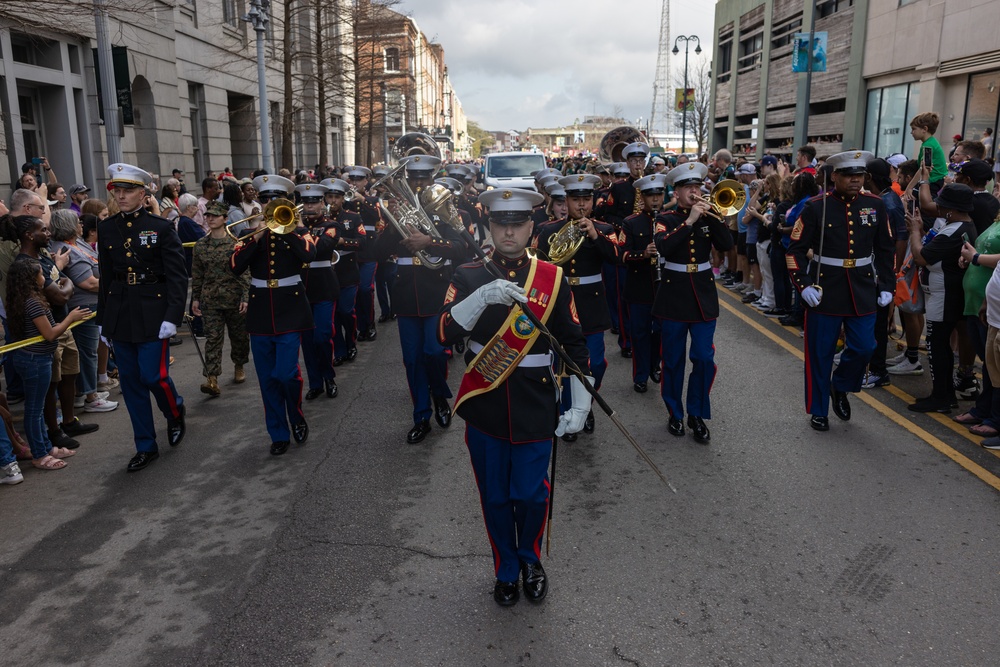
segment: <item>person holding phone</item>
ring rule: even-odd
[[[942,188],[935,200],[938,217],[943,217],[946,223],[927,243],[923,244],[923,224],[920,216],[913,214],[908,215],[910,249],[913,261],[921,267],[920,279],[925,295],[927,338],[932,379],[932,391],[930,395],[917,400],[907,408],[915,412],[938,412],[947,414],[957,406],[953,381],[954,359],[950,341],[952,332],[963,317],[965,303],[963,280],[966,266],[959,261],[963,244],[977,240],[976,230],[971,218],[973,207],[973,190],[966,185],[952,183]]]
[[[910,122],[910,132],[914,140],[922,142],[920,149],[920,164],[928,170],[927,180],[930,186],[932,196],[936,196],[939,190],[943,187],[945,178],[948,172],[948,159],[935,135],[940,122],[939,114],[932,112],[917,114]]]

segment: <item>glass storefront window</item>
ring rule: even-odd
[[[964,137],[971,140],[982,140],[984,130],[989,128],[996,132],[998,112],[1000,108],[1000,70],[981,74],[974,75],[970,77]]]
[[[869,90],[868,94],[864,144],[865,148],[881,158],[899,152],[911,155],[915,152],[914,142],[909,133],[909,120],[917,106],[918,86],[911,84],[900,85]]]

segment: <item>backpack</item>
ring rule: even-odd
[[[913,262],[911,253],[908,249],[902,266],[896,277],[894,303],[900,312],[912,314],[922,314],[925,310],[924,295],[919,276],[919,267]]]

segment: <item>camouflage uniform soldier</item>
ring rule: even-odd
[[[245,382],[244,365],[248,363],[250,347],[246,326],[246,314],[248,301],[249,275],[235,276],[228,267],[235,244],[234,239],[227,234],[225,226],[228,207],[225,203],[215,201],[209,204],[204,217],[210,232],[196,242],[193,253],[192,274],[192,313],[204,317],[204,330],[207,336],[204,374],[208,380],[201,386],[201,391],[214,397],[221,394],[216,377],[221,373],[221,362],[225,330],[228,326],[231,348],[231,358],[235,366],[234,383]]]

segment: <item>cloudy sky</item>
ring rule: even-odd
[[[650,116],[657,58],[662,0],[402,0],[396,9],[411,16],[430,40],[442,44],[451,79],[468,117],[490,131],[559,126],[588,115],[610,115],[616,105],[622,108],[625,117],[634,121]],[[671,0],[671,46],[676,35],[698,35],[704,51],[700,58],[710,59],[715,0]],[[677,73],[683,70],[683,47],[680,56],[671,59]],[[692,44],[690,56],[693,65],[696,58]]]

